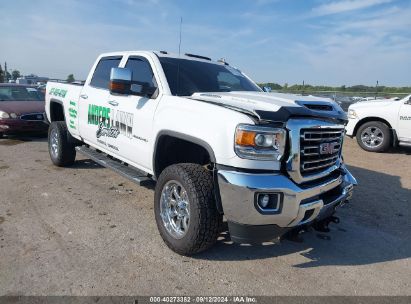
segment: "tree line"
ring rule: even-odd
[[[7,72],[3,70],[1,64],[0,65],[0,83],[3,83],[8,80],[12,80],[16,81],[21,75],[20,71],[16,70],[14,70],[10,73],[8,70]],[[69,83],[71,83],[75,81],[74,75],[73,74],[69,74],[67,77],[66,81]]]
[[[316,92],[320,91],[343,92],[354,92],[363,93],[368,92],[391,93],[411,93],[411,86],[400,87],[378,86],[379,87],[373,86],[360,85],[346,86],[344,85],[336,87],[332,86],[315,86],[307,84],[301,85],[296,84],[289,86],[287,83],[282,86],[277,83],[259,83],[258,85],[263,88],[264,87],[269,87],[273,90],[277,91],[292,92]]]
[[[1,64],[0,67],[0,83],[3,83],[6,79],[11,80],[11,79],[15,81],[16,80],[21,76],[20,72],[18,70],[14,70],[10,73],[9,71],[5,72],[2,68]]]

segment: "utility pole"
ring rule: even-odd
[[[5,83],[8,83],[8,79],[9,81],[8,77],[7,66],[7,62],[5,62],[5,75],[4,80],[5,78]]]
[[[375,99],[377,99],[378,91],[379,82],[377,79],[376,86],[376,90]]]

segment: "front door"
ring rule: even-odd
[[[120,156],[144,171],[149,171],[152,166],[152,142],[150,144],[153,119],[158,102],[159,91],[157,90],[151,98],[137,95],[141,92],[141,85],[132,85],[131,91],[131,95],[123,95],[109,94],[108,102],[116,105],[114,126],[119,130],[119,135],[113,143]],[[151,87],[157,87],[157,83],[154,76],[149,59],[142,56],[130,56],[124,66],[132,71],[132,81],[140,83],[146,83]]]
[[[119,66],[122,58],[121,56],[102,57],[96,65],[92,78],[85,84],[80,96],[79,103],[79,115],[80,133],[81,137],[95,146],[98,146],[104,149],[107,149],[107,143],[104,137],[100,136],[101,129],[110,126],[112,116],[113,108],[107,101],[109,94],[109,85],[111,68]]]

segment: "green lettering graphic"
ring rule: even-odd
[[[88,111],[88,124],[97,125],[101,122],[105,127],[109,127],[110,125],[110,108],[108,108],[91,104],[89,104]],[[77,116],[77,112],[73,113],[73,114]]]
[[[51,88],[49,94],[52,95],[59,97],[63,97],[64,98],[67,94],[67,90],[55,88]]]

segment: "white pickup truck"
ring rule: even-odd
[[[164,52],[133,51],[104,54],[98,57],[83,86],[49,82],[46,91],[46,111],[49,122],[49,151],[52,162],[59,167],[72,165],[77,151],[139,184],[150,182],[156,182],[154,205],[155,217],[161,237],[170,248],[179,254],[190,255],[206,249],[215,243],[222,230],[223,216],[227,221],[231,240],[242,243],[259,243],[275,240],[287,232],[298,231],[308,225],[327,231],[327,223],[339,220],[333,216],[335,209],[350,198],[356,181],[345,166],[341,155],[346,115],[337,104],[330,100],[304,96],[275,94],[262,91],[256,84],[240,71],[224,62],[214,62],[206,57],[189,54],[177,56]]]
[[[349,121],[346,127],[346,135],[352,137],[356,136],[358,144],[366,151],[377,152],[383,152],[392,146],[411,146],[411,95],[401,99],[389,99],[360,102],[350,105],[348,112]]]

